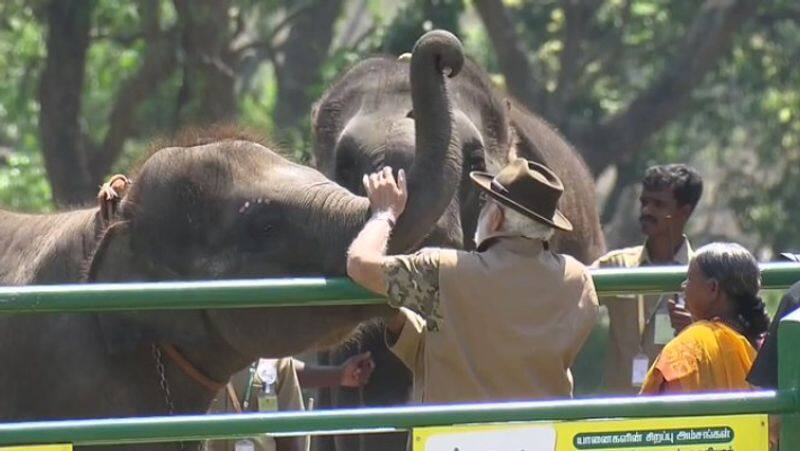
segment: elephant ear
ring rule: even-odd
[[[155,342],[166,343],[174,343],[184,345],[200,342],[207,336],[206,323],[203,312],[198,310],[167,311],[163,310],[100,312],[95,314],[108,354],[129,352],[140,346]],[[128,221],[121,221],[113,224],[107,229],[91,260],[86,277],[87,283],[141,282],[151,280],[142,264],[143,258],[137,255],[132,245],[130,227]]]

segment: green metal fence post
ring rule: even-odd
[[[786,316],[779,325],[779,389],[781,393],[792,393],[794,401],[794,407],[790,412],[781,416],[782,421],[780,439],[782,449],[795,449],[800,443],[800,404],[797,391],[800,390],[800,353],[797,348],[800,344],[800,309]]]

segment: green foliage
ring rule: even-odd
[[[37,97],[38,85],[38,74],[42,67],[45,49],[43,29],[37,18],[36,4],[22,1],[7,1],[0,6],[0,86],[0,144],[11,150],[7,166],[0,166],[0,205],[31,212],[46,211],[51,208],[51,194],[45,178],[38,143],[38,120],[39,106]]]
[[[40,155],[36,153],[30,155],[16,153],[8,157],[8,166],[0,166],[0,206],[21,212],[40,213],[53,211],[53,205],[51,201],[51,191],[45,175]]]
[[[458,36],[462,34],[460,28],[459,19],[465,7],[463,0],[414,0],[408,2],[399,10],[390,26],[386,30],[382,40],[381,51],[395,55],[410,52],[418,38],[427,31],[437,28],[449,30]]]
[[[242,97],[241,104],[241,118],[244,124],[251,127],[258,128],[266,128],[265,132],[271,135],[275,133],[272,112],[275,106],[277,91],[277,84],[275,78],[274,72],[270,66],[269,70],[263,68],[255,78],[254,85],[259,87],[247,95]]]
[[[141,25],[136,3],[105,0],[99,1],[94,11],[92,35],[93,39],[88,51],[82,105],[82,119],[85,130],[93,142],[101,142],[108,129],[108,117],[114,105],[115,96],[122,82],[130,77],[139,68],[146,45],[143,39],[135,37],[141,33]]]
[[[800,180],[798,170],[800,154],[800,71],[796,64],[800,51],[800,29],[797,3],[785,0],[761,4],[761,9],[736,36],[731,55],[694,90],[680,116],[651,138],[647,146],[625,165],[623,171],[639,174],[649,165],[668,162],[692,161],[713,171],[722,180],[715,203],[729,206],[739,226],[765,248],[775,250],[800,249],[800,213],[795,206],[800,204]],[[583,74],[574,81],[575,87],[568,109],[568,122],[574,125],[595,124],[620,111],[654,80],[678,51],[677,45],[698,14],[699,4],[691,2],[661,2],[653,0],[603,1],[581,31],[584,39],[577,65]],[[510,15],[517,25],[516,31],[531,51],[530,58],[536,80],[549,91],[557,91],[566,36],[564,3],[555,1],[520,0],[507,3]]]
[[[38,139],[38,120],[37,81],[44,54],[44,38],[42,29],[35,17],[35,10],[24,2],[5,2],[0,10],[3,22],[0,32],[0,142],[19,151],[32,152],[38,150],[35,143]]]
[[[692,107],[693,118],[674,124],[671,129],[686,125],[709,146],[715,149],[712,157],[719,166],[727,169],[728,174],[721,186],[722,199],[732,210],[739,224],[746,233],[756,236],[762,247],[773,251],[800,250],[800,165],[800,70],[796,63],[800,50],[800,24],[791,19],[791,11],[797,11],[797,5],[777,2],[761,11],[764,18],[760,23],[751,23],[747,32],[740,35],[733,48],[733,57],[697,91]]]

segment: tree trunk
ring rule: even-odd
[[[284,62],[277,70],[278,90],[274,118],[276,127],[279,133],[287,128],[295,127],[304,119],[308,118],[312,99],[309,89],[320,79],[320,70],[328,54],[333,38],[333,25],[341,12],[342,0],[324,0],[315,7],[306,9],[293,25],[287,39],[283,45]]]
[[[542,112],[546,109],[546,97],[535,81],[533,70],[528,59],[528,54],[525,47],[516,34],[514,25],[506,9],[501,0],[475,0],[474,5],[483,22],[493,46],[500,68],[506,79],[506,87],[511,94],[533,111]]]
[[[234,87],[235,75],[231,59],[232,55],[229,48],[231,37],[229,14],[229,4],[228,0],[174,0],[182,35],[182,45],[184,53],[183,69],[184,73],[183,82],[178,102],[178,124],[201,125],[236,119],[237,109]]]
[[[137,108],[155,92],[158,86],[173,73],[177,64],[176,47],[173,30],[161,32],[158,0],[143,0],[138,7],[142,18],[142,28],[147,47],[139,70],[120,85],[109,118],[108,130],[98,151],[92,155],[89,164],[90,175],[94,185],[100,184],[108,174],[123,148],[124,143],[135,131],[135,115]]]
[[[72,0],[51,0],[46,8],[46,14],[48,29],[46,45],[47,51],[45,66],[40,78],[39,93],[40,108],[39,123],[43,156],[55,203],[60,206],[82,203],[94,197],[96,188],[91,182],[81,136],[79,120],[87,50],[90,41],[91,15],[95,5],[94,1]]]

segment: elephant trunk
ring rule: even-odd
[[[464,55],[461,43],[453,34],[438,29],[427,33],[418,40],[413,50],[410,65],[410,81],[415,123],[415,136],[416,154],[409,172],[408,184],[409,192],[408,207],[399,220],[389,245],[389,252],[395,253],[408,251],[420,243],[447,207],[454,195],[460,181],[462,164],[462,158],[451,100],[449,96],[446,77],[455,77],[464,65]]]
[[[410,66],[410,78],[414,111],[416,154],[407,176],[409,196],[406,210],[400,218],[389,243],[389,253],[398,253],[407,251],[422,241],[450,203],[460,182],[462,167],[462,156],[455,117],[449,96],[445,71],[449,77],[455,76],[463,66],[464,60],[463,49],[459,40],[450,33],[442,31],[432,31],[420,38],[413,51]],[[344,266],[345,250],[370,215],[369,203],[366,199],[352,194],[331,181],[329,186],[306,190],[311,209],[323,223],[317,227],[336,242],[325,245],[329,253],[324,266],[329,273],[342,273]]]

